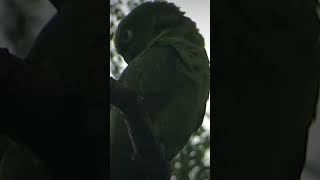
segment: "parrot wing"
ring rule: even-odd
[[[171,159],[182,149],[189,139],[191,135],[203,121],[204,111],[209,93],[209,70],[208,59],[205,51],[203,47],[199,47],[183,39],[174,37],[169,31],[165,31],[149,43],[151,44],[134,60],[129,64],[125,81],[130,89],[136,90],[145,97],[146,108],[150,114],[151,121],[149,124],[156,139],[165,145],[169,159]]]

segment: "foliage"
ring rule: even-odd
[[[176,179],[177,180],[186,180],[190,179],[195,180],[210,180],[210,165],[209,158],[205,156],[210,152],[210,137],[208,133],[201,127],[193,136],[183,149],[172,162],[172,180]]]
[[[210,150],[210,133],[201,127],[193,136],[183,149],[172,162],[172,180],[210,180],[210,164],[208,154]],[[111,0],[110,3],[110,75],[117,79],[120,75],[122,70],[124,69],[125,63],[119,54],[115,50],[112,40],[118,23],[129,11],[139,4],[146,0],[129,0],[125,1],[119,0]],[[210,114],[207,115],[210,116]]]

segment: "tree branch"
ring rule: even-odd
[[[135,156],[135,160],[142,174],[140,174],[142,179],[160,180],[165,180],[170,179],[169,167],[169,163],[165,156],[164,150],[159,143],[155,140],[151,131],[147,124],[148,120],[148,115],[144,109],[143,97],[139,95],[135,92],[131,91],[122,84],[110,77],[110,103],[116,106],[122,110],[126,116],[125,121],[128,129],[128,133],[134,150]]]

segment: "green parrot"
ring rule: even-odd
[[[124,59],[128,65],[122,74],[119,81],[129,89],[144,97],[145,109],[149,117],[149,122],[147,122],[155,139],[163,146],[168,161],[172,160],[188,141],[190,137],[202,124],[205,112],[210,86],[210,74],[209,61],[204,46],[204,40],[198,31],[195,23],[176,7],[173,3],[161,2],[146,2],[132,10],[119,24],[114,39],[114,43],[117,51]],[[116,107],[112,107],[110,114],[110,179],[131,179],[134,170],[132,161],[133,149],[129,137],[126,125],[124,121],[124,115],[122,111]]]

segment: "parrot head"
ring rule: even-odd
[[[114,43],[118,53],[122,56],[127,63],[130,63],[138,54],[142,52],[151,40],[164,30],[168,28],[176,26],[183,16],[185,12],[181,12],[173,3],[161,2],[147,2],[142,4],[134,9],[119,23],[114,39]]]

